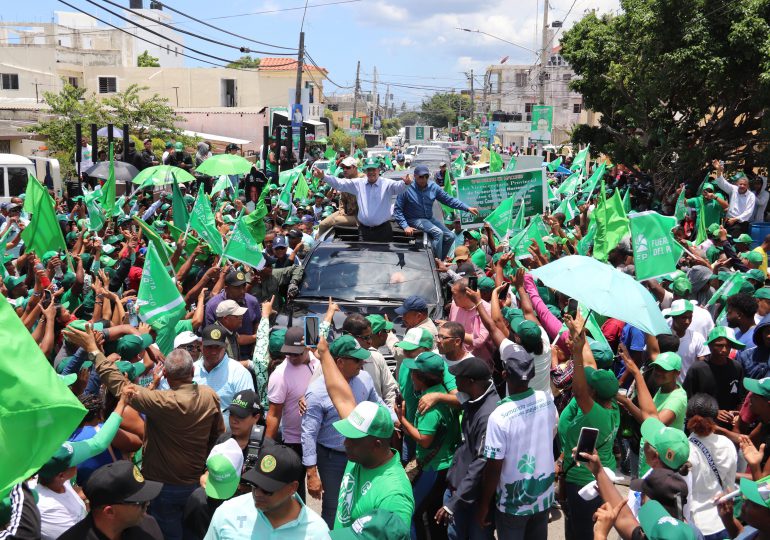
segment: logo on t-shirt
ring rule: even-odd
[[[353,503],[353,499],[355,486],[355,482],[354,477],[347,472],[342,479],[338,500],[338,505],[337,518],[341,524],[346,525],[350,522]]]
[[[361,488],[361,495],[364,496],[368,491],[371,487],[372,485],[370,481],[367,481]]]

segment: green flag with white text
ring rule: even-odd
[[[253,234],[251,228],[248,223],[244,223],[245,217],[238,220],[227,244],[224,251],[224,256],[231,260],[237,261],[252,267],[258,270],[262,268],[265,262],[263,257],[261,240],[257,240]]]
[[[676,202],[675,211],[674,215],[677,221],[681,221],[686,217],[687,213],[686,199],[684,185],[680,192]]]
[[[150,243],[147,250],[141,280],[138,291],[136,303],[139,315],[141,319],[155,329],[168,324],[173,320],[178,320],[185,314],[185,302],[156,249],[154,244]]]
[[[214,253],[221,255],[223,251],[223,247],[222,236],[216,227],[214,215],[211,208],[210,203],[203,189],[200,189],[190,216],[190,226],[210,247]]]
[[[484,221],[489,224],[496,236],[500,239],[506,235],[511,224],[514,204],[514,197],[512,196],[502,201],[493,212],[486,217]]]
[[[683,250],[682,246],[676,241],[670,230],[676,225],[677,220],[673,217],[661,215],[653,211],[648,211],[639,213],[634,213],[629,216],[636,279],[640,281],[658,277],[675,271]]]
[[[566,195],[568,196],[573,194],[580,186],[582,182],[582,171],[574,173],[564,180],[561,185],[557,188],[556,192],[559,194]]]
[[[507,173],[515,170],[517,162],[516,157],[512,155],[505,169]]]
[[[626,215],[620,198],[619,191],[614,192],[612,197],[606,199],[605,185],[602,179],[600,195],[600,201],[593,213],[596,218],[596,236],[594,242],[593,256],[600,261],[606,261],[611,250],[615,248],[629,231],[629,221]]]
[[[227,175],[220,175],[219,177],[212,187],[211,191],[212,195],[215,195],[232,188],[232,183]]]
[[[143,236],[148,239],[150,243],[154,245],[161,258],[166,266],[170,266],[170,259],[173,251],[169,245],[158,235],[156,231],[140,218],[134,215],[133,220],[142,230]]]

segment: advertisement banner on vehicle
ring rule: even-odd
[[[548,199],[545,174],[543,168],[539,167],[534,169],[476,175],[461,177],[456,179],[458,198],[470,207],[476,207],[479,211],[479,216],[474,216],[469,213],[461,213],[462,224],[463,228],[476,228],[482,225],[485,218],[497,208],[501,202],[510,197],[514,197],[513,208],[518,209],[523,198],[524,202],[525,215],[529,216],[544,213]]]
[[[551,137],[553,114],[553,106],[537,105],[532,107],[532,117],[530,137],[530,141],[534,142],[551,143]]]

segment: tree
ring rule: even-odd
[[[401,125],[406,126],[411,126],[416,125],[421,121],[419,113],[411,111],[405,111],[400,114],[398,118]]]
[[[227,68],[248,69],[255,69],[259,67],[260,63],[260,59],[257,57],[251,57],[251,55],[245,55],[234,61],[226,65]]]
[[[384,137],[388,137],[395,136],[398,132],[401,126],[401,124],[398,118],[394,118],[392,119],[386,119],[382,121],[381,134]]]
[[[137,67],[160,67],[159,58],[151,56],[146,49],[144,52],[137,57]]]
[[[173,108],[168,104],[168,100],[156,94],[146,99],[140,98],[140,93],[149,88],[132,84],[124,91],[103,99],[104,103],[109,109],[113,118],[113,122],[117,125],[129,124],[132,130],[141,137],[166,137],[169,132],[178,133],[177,123],[183,121],[182,117],[177,116]]]
[[[666,194],[683,180],[700,181],[709,161],[714,158],[724,159],[733,170],[769,165],[770,116],[765,113],[770,94],[770,0],[749,0],[724,4],[711,0],[622,0],[622,13],[617,16],[588,14],[563,36],[561,53],[579,76],[570,86],[582,94],[586,107],[601,114],[599,127],[579,126],[573,131],[573,143],[592,143],[591,149],[608,154],[614,163],[622,164],[633,170],[651,174],[657,194]]]
[[[328,138],[328,143],[336,150],[345,149],[343,150],[349,151],[351,142],[351,136],[341,129],[335,129]],[[359,149],[363,149],[367,148],[366,140],[362,135],[358,135],[355,139],[355,143]]]
[[[427,100],[423,101],[419,115],[422,121],[429,125],[440,127],[451,125],[456,125],[458,116],[468,117],[470,109],[470,99],[468,96],[454,93],[436,93]]]

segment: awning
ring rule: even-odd
[[[192,131],[187,130],[183,130],[182,133],[187,136],[222,142],[235,144],[240,145],[245,145],[250,143],[253,141],[219,135]]]

